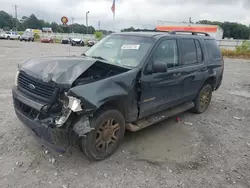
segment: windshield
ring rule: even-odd
[[[99,57],[99,58],[107,60],[108,63],[123,66],[134,67],[138,66],[145,55],[154,41],[154,39],[150,38],[134,36],[114,35],[109,35],[97,43],[87,51],[85,53],[86,56]]]

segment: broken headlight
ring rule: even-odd
[[[68,108],[69,108],[74,112],[82,111],[82,109],[81,100],[71,96],[68,96]]]

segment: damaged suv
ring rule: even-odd
[[[45,57],[32,59],[18,63],[18,70],[15,80],[15,85],[12,90],[15,110],[17,117],[30,129],[34,132],[44,145],[59,152],[66,152],[70,146],[78,144],[80,148],[89,159],[100,160],[107,158],[116,150],[123,139],[126,130],[137,131],[167,118],[188,110],[198,113],[203,113],[209,106],[213,92],[220,87],[223,75],[224,61],[215,40],[207,34],[190,32],[180,33],[174,31],[169,33],[143,32],[116,33],[107,36],[79,57]]]

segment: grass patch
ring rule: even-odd
[[[235,49],[235,50],[222,49],[221,51],[223,56],[226,57],[232,58],[245,59],[250,59],[250,42],[246,41],[244,41],[241,46],[237,46]]]
[[[57,43],[61,43],[61,39],[55,39],[54,42]]]
[[[250,51],[248,52],[246,52],[242,51],[244,52],[234,50],[222,49],[221,52],[222,50],[222,55],[225,57],[231,58],[246,59],[250,59]]]

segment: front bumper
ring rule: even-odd
[[[41,144],[57,152],[62,153],[66,152],[69,149],[70,145],[69,134],[68,130],[62,127],[63,128],[54,128],[54,118],[52,117],[48,117],[44,119],[40,119],[39,116],[41,112],[42,111],[40,111],[45,104],[34,101],[19,91],[18,91],[17,87],[13,87],[12,92],[15,112],[20,121],[29,129],[36,135],[36,137]]]

